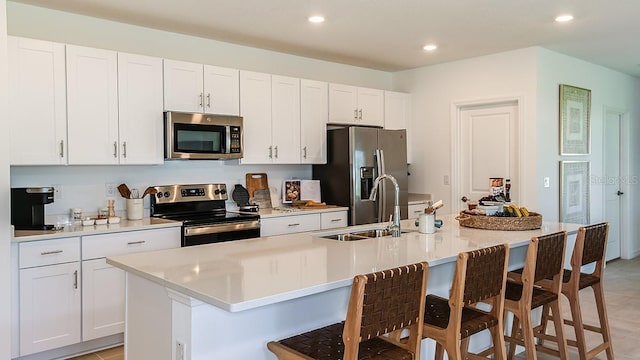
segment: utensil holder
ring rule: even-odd
[[[143,199],[139,198],[134,199],[126,199],[126,207],[127,219],[132,220],[139,220],[143,218]]]
[[[422,233],[431,234],[436,232],[435,225],[435,214],[431,213],[433,214],[420,214],[419,219],[419,232]]]

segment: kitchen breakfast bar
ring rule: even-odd
[[[266,343],[336,322],[344,320],[352,279],[356,275],[428,260],[430,269],[426,292],[448,297],[458,253],[504,243],[511,247],[509,269],[523,265],[529,239],[534,236],[565,230],[569,233],[567,255],[571,253],[579,225],[543,222],[541,229],[528,231],[492,231],[460,227],[452,214],[441,217],[445,225],[434,234],[420,234],[411,219],[402,221],[403,235],[397,239],[390,236],[352,241],[336,241],[321,236],[382,227],[384,223],[309,233],[292,234],[127,255],[108,258],[106,262],[127,272],[125,347],[126,359],[190,360],[203,359],[276,359],[267,349]],[[432,340],[423,340],[422,358],[433,358]],[[489,345],[489,336],[472,339],[471,347],[478,349]]]

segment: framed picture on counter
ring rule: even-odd
[[[590,188],[590,165],[589,161],[560,161],[560,222],[569,223],[588,224],[590,220],[589,208]]]
[[[560,155],[585,155],[590,153],[590,120],[591,98],[591,90],[562,84],[560,86],[560,111],[559,115],[560,121]]]

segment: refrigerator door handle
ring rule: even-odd
[[[382,222],[386,221],[387,215],[385,212],[386,206],[386,200],[385,183],[383,182],[379,184],[377,203],[377,214],[378,222]],[[376,177],[377,177],[386,173],[385,170],[384,151],[380,149],[375,149],[376,164],[376,168],[377,172]]]

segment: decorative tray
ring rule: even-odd
[[[461,226],[480,229],[510,231],[520,231],[538,229],[542,226],[542,215],[531,211],[528,216],[518,217],[503,217],[480,215],[472,214],[462,210],[456,218]]]

